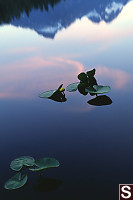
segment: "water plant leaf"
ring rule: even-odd
[[[63,87],[61,92],[60,90],[62,89],[55,91],[57,92],[53,92],[55,93],[50,97],[48,98],[57,102],[65,102],[67,100],[65,96],[65,94],[63,89]]]
[[[44,92],[40,94],[39,95],[40,98],[52,98],[50,97],[56,93],[60,92],[64,92],[65,90],[66,89],[62,88],[63,84],[61,84],[58,88],[57,90],[52,90]]]
[[[5,183],[4,188],[10,190],[18,189],[19,188],[23,186],[24,186],[27,181],[27,177],[28,178],[26,174],[25,174],[21,176],[21,173],[17,173],[16,175],[11,178]]]
[[[10,166],[12,170],[16,171],[20,171],[22,169],[23,165],[26,166],[33,166],[35,161],[34,158],[27,156],[23,156],[19,158],[17,158],[11,162]]]
[[[50,168],[58,167],[60,164],[56,159],[52,158],[42,158],[36,161],[35,162],[35,166],[33,168],[29,168],[29,170],[34,171],[39,171]]]
[[[89,93],[85,91],[85,90],[88,85],[87,83],[79,83],[78,88],[78,90],[81,94],[86,95]]]
[[[88,79],[86,73],[83,72],[78,75],[78,79],[83,82],[86,82]]]
[[[40,94],[39,95],[40,98],[48,98],[52,96],[56,91],[57,90],[49,90],[51,91],[47,91]]]
[[[87,71],[86,73],[88,77],[89,78],[90,78],[94,77],[96,69],[92,69],[94,70]]]
[[[87,103],[91,105],[97,106],[101,106],[108,105],[112,104],[112,100],[107,96],[105,95],[101,95],[99,96],[98,96],[95,98],[88,101]]]
[[[67,86],[66,89],[67,91],[72,92],[76,91],[78,88],[79,82],[75,82],[77,83],[73,83]]]
[[[58,88],[57,90],[61,90],[61,89],[63,85],[62,83]]]
[[[94,94],[101,94],[109,92],[109,91],[112,89],[108,86],[94,85],[93,88],[91,87],[86,88],[85,91],[86,92]]]

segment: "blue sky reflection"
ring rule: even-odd
[[[61,83],[64,83],[65,88],[69,83],[76,82],[78,73],[94,68],[98,69],[97,70],[96,76],[102,77],[102,80],[107,79],[107,83],[117,90],[124,88],[131,80],[133,72],[132,67],[133,59],[131,55],[133,48],[133,3],[132,1],[126,5],[123,10],[117,18],[109,24],[107,24],[103,21],[98,24],[93,23],[85,17],[69,26],[68,28],[58,32],[54,40],[47,39],[39,35],[34,31],[29,29],[17,28],[11,25],[3,26],[0,27],[0,82],[0,98],[32,97],[37,95],[38,93],[46,90],[53,89]]]

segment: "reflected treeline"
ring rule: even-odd
[[[0,24],[5,23],[9,23],[12,19],[16,18],[20,18],[21,14],[21,13],[26,12],[27,16],[29,16],[30,11],[33,9],[40,9],[42,12],[45,9],[47,12],[49,8],[49,4],[51,7],[55,7],[53,6],[61,1],[62,0],[17,0],[19,1],[13,0],[0,0]]]

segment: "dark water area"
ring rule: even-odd
[[[112,0],[102,1],[98,0],[92,1],[82,0],[43,1],[4,1],[0,0],[0,134],[0,150],[1,166],[0,193],[1,199],[7,200],[10,199],[51,199],[74,199],[117,200],[119,196],[119,184],[133,184],[133,161],[132,157],[133,153],[133,135],[132,119],[133,111],[132,107],[133,91],[133,59],[132,55],[133,49],[133,1],[110,1]],[[94,68],[96,69],[95,77],[99,85],[111,86],[111,91],[105,94],[107,96],[100,99],[102,102],[91,100],[97,96],[86,95],[85,96],[78,92],[69,92],[65,90],[65,96],[67,100],[64,102],[57,102],[50,99],[39,98],[39,94],[45,91],[57,89],[62,84],[65,89],[69,84],[79,81],[77,77],[79,73],[88,71]],[[28,174],[28,182],[20,189],[9,191],[4,188],[4,183],[16,173],[10,167],[11,161],[21,156],[31,156],[36,159],[44,157],[56,158],[61,163],[58,168],[49,169],[44,171],[42,176],[37,172],[30,171],[26,168],[23,173]],[[101,106],[98,104],[105,104]]]

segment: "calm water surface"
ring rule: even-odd
[[[96,0],[90,1],[84,0],[48,1],[49,5],[36,4],[35,1],[25,4],[8,4],[12,1],[4,1],[0,0],[1,9],[0,20],[0,134],[1,173],[0,184],[0,195],[4,200],[13,199],[60,199],[64,200],[69,199],[118,200],[118,184],[123,183],[133,183],[133,124],[132,120],[133,112],[132,104],[133,96],[133,1],[111,0],[104,1]],[[80,72],[85,72],[94,68],[96,69],[96,73],[95,77],[100,85],[107,85],[111,86],[111,91],[107,94],[112,100],[113,104],[105,106],[92,106],[87,103],[90,99],[95,98],[89,95],[84,96],[77,91],[73,93],[65,92],[68,101],[61,103],[46,99],[42,99],[38,97],[39,93],[49,90],[56,89],[61,83],[65,88],[71,83],[78,81],[77,76]],[[10,168],[10,162],[14,159],[24,155],[32,156],[36,159],[43,157],[52,157],[57,159],[60,163],[60,168],[52,169],[45,171],[42,179],[39,179],[39,174],[27,171],[28,177],[28,183],[21,189],[14,191],[8,191],[4,189],[4,183],[15,174]],[[53,8],[49,3],[52,2]]]

